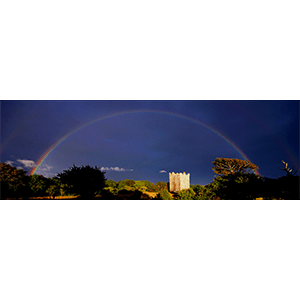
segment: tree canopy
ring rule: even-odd
[[[102,172],[97,166],[93,167],[89,166],[90,165],[78,167],[74,165],[67,170],[65,170],[57,175],[61,182],[67,185],[70,192],[80,196],[82,198],[86,199],[93,198],[97,192],[101,192],[104,188],[106,186],[105,182],[106,180],[105,176],[105,172]]]
[[[17,168],[5,163],[0,163],[0,168],[1,170],[0,175],[1,193],[0,197],[1,199],[8,198],[22,198],[26,197],[28,189],[27,185],[28,183],[28,178],[26,175],[26,171]]]
[[[222,176],[232,175],[238,173],[244,174],[248,174],[252,173],[259,168],[248,160],[235,159],[225,158],[216,158],[213,162],[214,167],[212,169],[217,175]]]

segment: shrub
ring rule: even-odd
[[[161,191],[160,191],[156,197],[155,199],[164,200],[174,200],[171,194],[165,189]]]
[[[178,192],[178,200],[194,200],[195,195],[196,195],[193,189],[191,188],[183,190],[182,190]]]
[[[158,182],[154,185],[154,191],[157,192],[164,190],[167,190],[168,188],[168,184],[162,181]]]

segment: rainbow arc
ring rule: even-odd
[[[38,169],[41,165],[58,146],[68,138],[77,132],[86,127],[100,121],[111,118],[128,114],[148,113],[152,113],[173,116],[187,120],[194,123],[202,126],[213,132],[223,139],[237,151],[241,155],[244,160],[250,160],[246,156],[241,149],[240,149],[232,142],[219,132],[213,128],[195,119],[188,117],[175,113],[161,111],[147,110],[140,110],[136,111],[128,111],[117,113],[102,117],[98,118],[79,127],[70,132],[64,136],[51,146],[39,159],[36,164],[36,167],[32,168],[29,174],[32,175],[36,173]],[[258,171],[255,171],[256,175],[259,175]]]

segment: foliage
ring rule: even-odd
[[[61,182],[68,185],[69,192],[73,193],[80,196],[82,198],[86,199],[93,198],[97,192],[101,192],[104,188],[106,179],[103,172],[96,166],[94,168],[88,165],[86,166],[77,167],[74,165],[68,169],[57,175]]]
[[[158,182],[154,185],[154,191],[157,192],[164,190],[167,190],[168,188],[168,184],[162,181]]]
[[[232,175],[238,173],[247,174],[252,173],[259,168],[248,160],[233,159],[225,158],[216,158],[216,159],[213,163],[214,167],[211,169],[218,175],[223,176]]]
[[[279,178],[278,179],[264,178],[264,182],[263,187],[261,194],[262,195],[264,199],[280,199],[293,200],[300,199],[300,176],[291,176],[287,175]]]
[[[261,196],[261,192],[263,183],[263,179],[261,177],[254,174],[235,173],[231,175],[224,177],[223,181],[223,185],[217,194],[223,199],[233,199],[235,200],[240,199],[249,200],[257,198]]]
[[[131,187],[134,186],[135,182],[134,180],[126,179],[125,180],[119,181],[118,184],[118,188],[124,188],[122,187],[127,186]]]
[[[192,188],[196,195],[201,193],[205,190],[205,186],[199,185],[191,185],[190,188]]]
[[[55,196],[59,196],[60,194],[60,186],[56,184],[51,184],[53,185],[50,185],[46,192],[50,195],[49,196],[53,198],[54,200],[55,198]]]
[[[113,180],[106,180],[106,186],[109,187],[116,188],[118,185],[118,183]]]
[[[1,172],[0,173],[0,177],[1,193],[0,197],[1,199],[12,198],[23,198],[27,196],[28,192],[28,178],[26,175],[26,171],[18,169],[5,163],[0,163]]]
[[[50,184],[50,180],[42,175],[41,175],[33,174],[35,175],[30,175],[28,179],[29,179],[28,182],[31,194],[34,197],[38,197],[45,196],[47,193],[47,189],[49,188]]]
[[[147,191],[150,192],[154,192],[155,191],[154,186],[155,185],[151,182],[146,180],[145,179],[144,184],[147,188]]]
[[[130,195],[129,200],[148,200],[151,198],[148,195],[144,194],[140,191],[138,190],[136,190]]]
[[[131,195],[132,193],[133,192],[127,189],[122,189],[118,191],[118,194],[121,195]]]
[[[155,199],[164,200],[174,200],[172,196],[168,191],[169,190],[163,189],[165,190],[161,190],[158,194]]]
[[[194,200],[194,198],[196,194],[192,188],[188,188],[190,189],[185,189],[178,192],[178,200]]]

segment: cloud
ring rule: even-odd
[[[45,164],[44,164],[40,167],[38,168],[42,171],[50,171],[53,167],[49,165]]]
[[[13,166],[14,161],[9,161],[8,159],[5,163],[10,165]]]
[[[133,169],[127,169],[116,167],[101,167],[101,171],[113,171],[122,172],[129,171],[133,171]]]
[[[162,171],[159,171],[159,173],[168,173],[164,170],[160,170]]]
[[[32,168],[37,166],[35,162],[33,160],[21,159],[17,159],[18,162],[24,165],[25,168]]]

